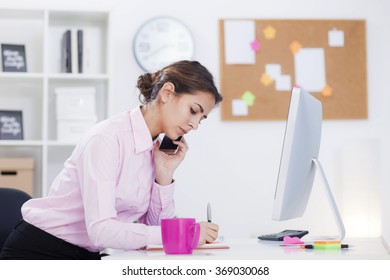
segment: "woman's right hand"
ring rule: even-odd
[[[176,169],[184,159],[185,155],[188,150],[188,145],[186,141],[183,136],[182,141],[174,141],[174,143],[178,145],[178,151],[174,154],[167,154],[164,152],[159,150],[160,144],[158,140],[154,147],[154,160],[156,168],[156,182],[161,185],[167,185],[172,183],[173,176]]]

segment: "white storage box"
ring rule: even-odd
[[[68,118],[57,118],[57,140],[62,141],[76,142],[95,124],[97,120],[97,116],[88,116],[90,117]]]
[[[80,117],[87,117],[92,115],[96,115],[96,89],[93,87],[68,87],[64,88],[55,88],[56,100],[56,114],[57,118]]]

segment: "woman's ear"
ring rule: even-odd
[[[160,92],[161,101],[164,103],[166,103],[169,99],[173,97],[174,95],[175,88],[173,83],[169,82],[168,82],[164,84],[161,89]]]

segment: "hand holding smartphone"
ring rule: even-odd
[[[159,150],[164,152],[168,154],[174,154],[176,153],[178,149],[178,145],[174,144],[172,140],[173,139],[171,139],[165,135],[163,138],[162,143],[161,141]],[[176,141],[181,141],[182,139],[182,135],[175,140]]]

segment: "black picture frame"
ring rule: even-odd
[[[14,110],[0,110],[0,140],[22,140],[24,139],[23,132],[23,116],[22,111]]]
[[[3,72],[27,72],[27,67],[26,58],[25,47],[24,45],[12,44],[1,44],[1,50],[2,64]]]

